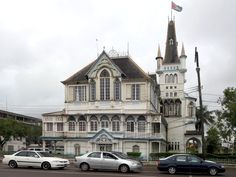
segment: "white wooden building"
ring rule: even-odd
[[[114,55],[114,51],[107,54],[104,50],[97,59],[82,69],[66,80],[62,82],[65,86],[65,107],[63,111],[52,113],[47,113],[43,115],[43,139],[44,145],[50,142],[64,142],[64,154],[82,154],[88,151],[101,150],[129,152],[141,152],[142,159],[148,159],[149,153],[154,152],[166,152],[166,121],[161,116],[158,110],[159,106],[158,101],[159,90],[156,81],[156,75],[148,75],[128,56],[122,56]]]

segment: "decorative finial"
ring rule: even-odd
[[[186,56],[185,52],[184,43],[182,43],[182,45],[181,56]]]
[[[163,59],[163,57],[161,55],[160,45],[158,43],[158,50],[156,59]]]

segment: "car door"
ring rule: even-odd
[[[101,169],[102,158],[101,157],[101,152],[93,152],[87,156],[86,160],[90,167],[90,168],[95,169]]]
[[[19,153],[15,154],[14,159],[17,163],[18,166],[27,166],[27,151],[20,151]]]
[[[196,172],[199,173],[206,171],[207,171],[207,167],[200,158],[199,158],[195,156],[188,156],[188,161],[190,165],[191,171],[191,172],[196,173]]]
[[[185,155],[180,155],[176,157],[176,167],[178,172],[190,172],[190,166],[187,160],[187,156]]]
[[[103,154],[102,157],[102,164],[101,162],[102,167],[101,167],[102,169],[117,170],[119,165],[119,162],[117,156],[116,158],[113,154],[106,152],[101,153]]]
[[[27,166],[37,167],[41,167],[41,161],[39,156],[36,152],[32,151],[28,151],[27,153],[27,157],[26,160]]]

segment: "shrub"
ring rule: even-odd
[[[132,158],[138,159],[141,155],[141,152],[127,152],[127,155]]]

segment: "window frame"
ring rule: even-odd
[[[110,76],[109,72],[105,69],[100,73],[100,99],[101,101],[105,101],[110,100],[110,87],[111,89],[110,82]]]
[[[131,99],[134,101],[139,101],[141,97],[141,90],[140,86],[141,88],[140,84],[132,84],[131,89]]]
[[[75,131],[76,123],[75,121],[69,121],[68,124],[68,131]]]
[[[78,102],[82,102],[87,101],[87,86],[85,85],[77,85],[79,86],[75,86],[75,101]]]

